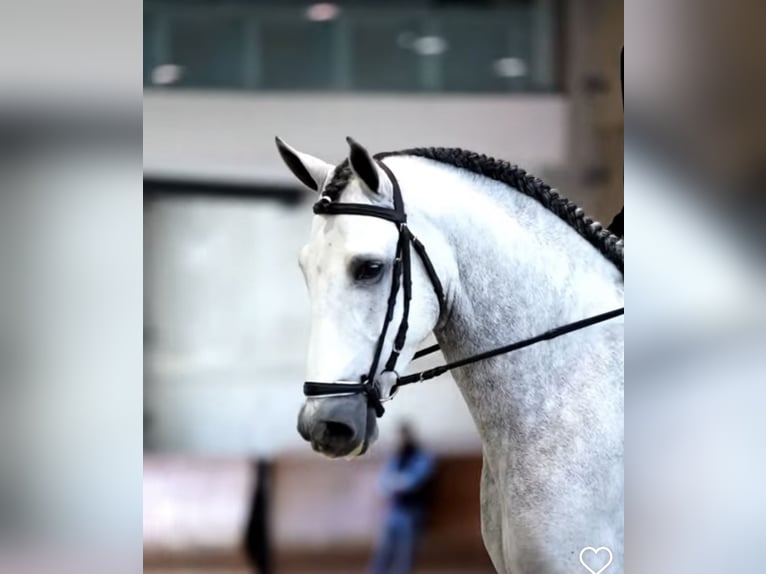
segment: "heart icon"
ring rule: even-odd
[[[602,574],[611,564],[613,560],[613,556],[611,550],[608,548],[603,546],[598,548],[588,547],[583,548],[580,552],[579,557],[580,562],[586,570],[592,574]],[[594,570],[586,561],[585,553],[587,552],[595,557],[602,551],[606,552],[608,556],[607,562],[599,570]]]

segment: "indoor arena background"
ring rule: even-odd
[[[376,487],[376,472],[395,444],[397,425],[408,420],[426,446],[438,455],[438,471],[431,513],[418,555],[418,572],[491,572],[480,534],[479,511],[480,443],[467,409],[449,376],[410,390],[391,404],[381,422],[380,439],[366,456],[353,462],[327,460],[314,453],[296,432],[308,337],[309,303],[296,257],[310,230],[312,193],[301,188],[283,164],[273,143],[276,135],[300,149],[337,164],[347,155],[346,136],[352,136],[374,152],[418,146],[458,146],[515,162],[555,186],[607,225],[622,206],[623,116],[621,94],[622,2],[533,1],[462,2],[156,2],[149,0],[144,12],[145,314],[145,366],[144,557],[146,568],[199,567],[245,569],[252,555],[268,553],[272,570],[283,572],[363,572],[382,525],[382,503]]]

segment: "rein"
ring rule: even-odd
[[[325,215],[357,215],[375,217],[389,221],[397,225],[399,234],[393,268],[391,286],[384,323],[375,348],[375,354],[368,373],[362,376],[360,382],[325,382],[305,381],[303,390],[306,397],[321,397],[360,394],[366,395],[369,407],[373,408],[377,417],[381,417],[385,411],[382,403],[392,399],[400,387],[425,381],[439,376],[451,370],[514,351],[548,340],[624,315],[624,307],[589,317],[554,328],[539,335],[406,376],[399,376],[395,369],[397,361],[406,341],[411,294],[411,247],[415,250],[422,262],[440,306],[440,314],[444,314],[446,303],[443,288],[433,265],[423,245],[414,235],[408,226],[399,184],[390,169],[381,160],[376,160],[377,164],[388,175],[393,187],[393,208],[350,203],[335,202],[323,195],[313,208],[314,213]],[[403,291],[403,312],[393,346],[380,377],[376,376],[388,328],[392,321],[399,288]],[[440,346],[434,345],[415,353],[413,360],[437,351]],[[386,394],[382,393],[378,379],[386,383]]]

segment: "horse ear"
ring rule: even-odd
[[[313,156],[298,151],[287,144],[280,138],[276,136],[275,140],[280,155],[287,166],[296,177],[305,185],[314,191],[319,191],[327,176],[334,167],[330,164],[325,162]]]
[[[379,169],[374,161],[364,147],[350,137],[345,138],[350,146],[349,159],[350,165],[353,171],[370,191],[374,193],[379,193],[380,180]]]

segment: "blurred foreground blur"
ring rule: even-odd
[[[0,572],[134,572],[140,567],[141,545],[141,280],[142,235],[140,67],[134,56],[140,52],[140,16],[126,2],[111,2],[109,8],[97,2],[58,3],[36,1],[4,4],[0,27],[0,344]]]
[[[626,88],[625,191],[629,249],[627,296],[629,311],[626,353],[626,480],[627,562],[634,572],[763,572],[763,542],[766,538],[765,450],[766,334],[764,243],[766,151],[766,118],[763,107],[766,76],[759,25],[765,15],[762,2],[704,2],[668,3],[653,0],[629,3],[626,12]]]

